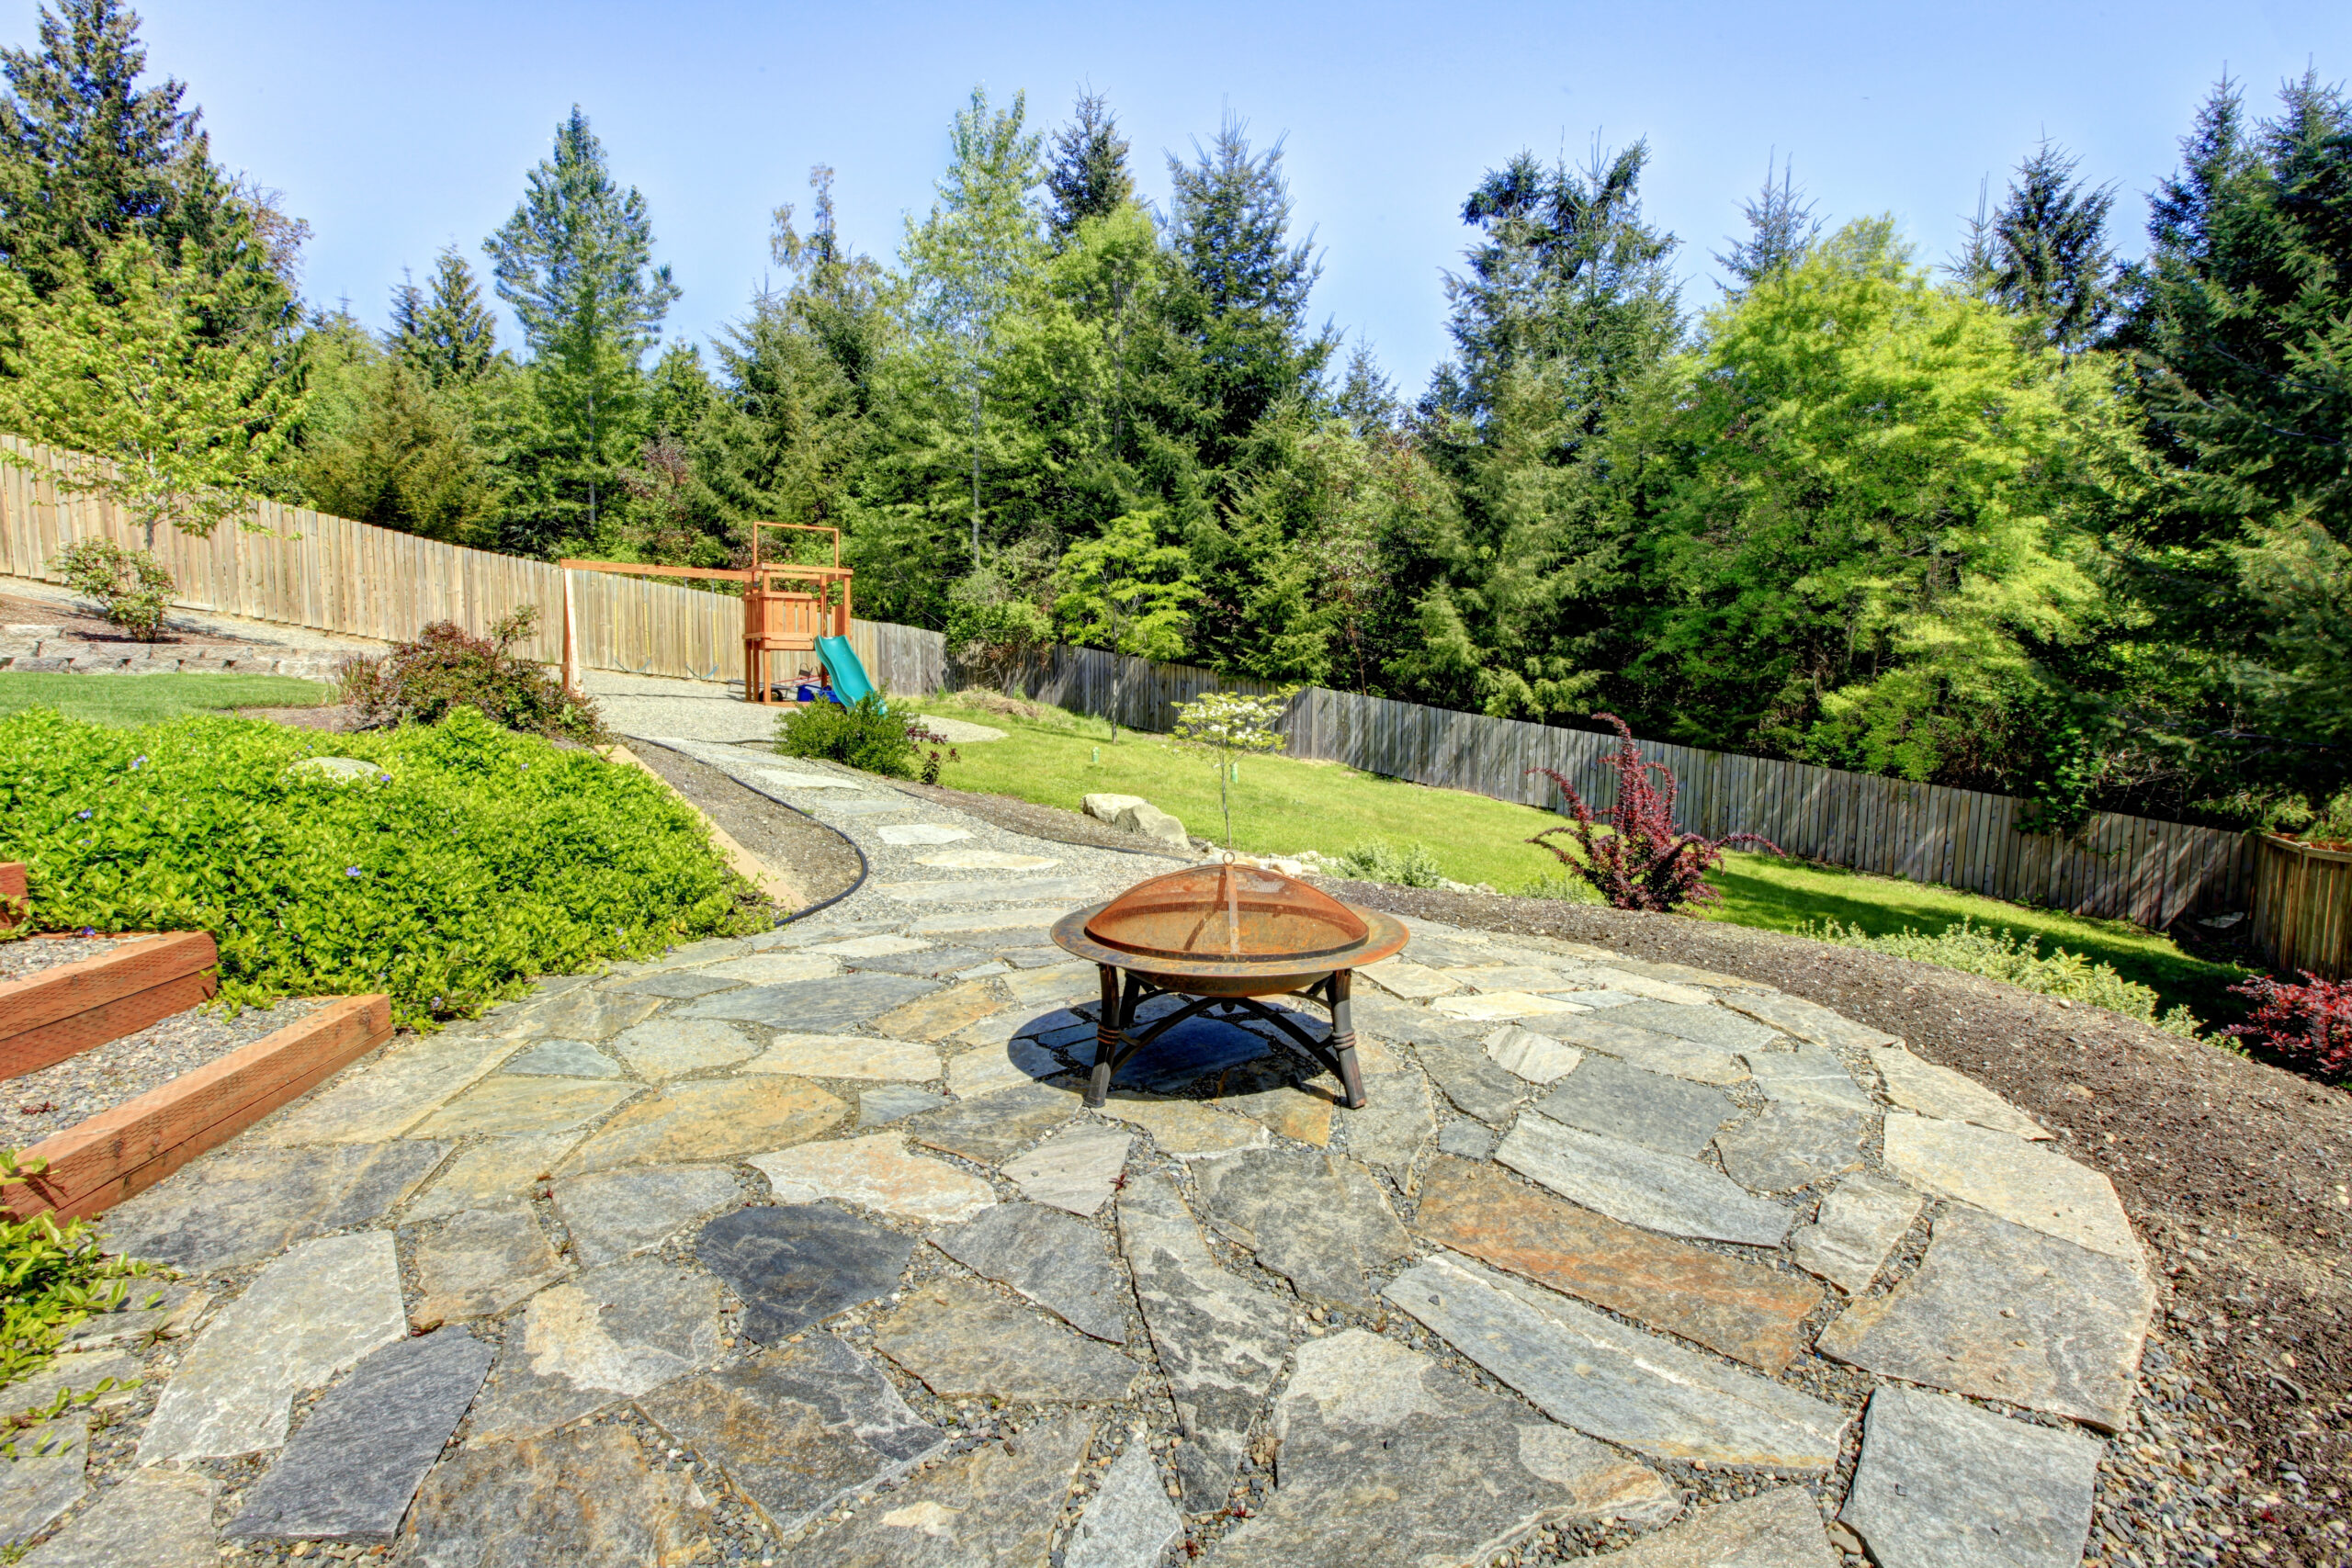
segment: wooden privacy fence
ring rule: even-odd
[[[1752,831],[1812,860],[2160,928],[2185,915],[2249,909],[2258,898],[2250,836],[2106,813],[2069,840],[2017,831],[2022,803],[2005,796],[1644,741],[1643,757],[1669,765],[1681,784],[1679,824],[1711,836]],[[478,634],[526,604],[540,611],[529,655],[551,663],[561,656],[564,573],[549,563],[448,545],[267,502],[254,508],[250,530],[226,522],[208,539],[162,530],[154,543],[188,606],[386,640],[412,638],[424,625],[445,618]],[[1597,764],[1613,743],[1605,736],[1311,688],[1294,701],[1284,722],[1294,755],[1534,806],[1557,805],[1554,786],[1527,770],[1548,765],[1605,802],[1612,781]],[[571,574],[579,657],[590,668],[711,681],[734,679],[741,666],[741,613],[738,599],[657,581],[582,571]],[[1022,663],[1012,682],[1036,698],[1141,729],[1166,731],[1179,705],[1206,691],[1268,692],[1269,685],[1088,649],[1046,648]],[[0,572],[55,580],[48,563],[66,542],[94,535],[142,545],[145,540],[105,501],[60,491],[51,478],[12,464],[0,467]],[[852,642],[877,686],[910,696],[956,685],[938,632],[855,620]],[[2335,893],[2332,914],[2292,917],[2297,953],[2332,930],[2341,964],[2346,893]],[[1,434],[0,446],[42,468],[86,460]],[[2256,919],[2278,918],[2276,891]],[[2299,886],[2339,886],[2306,872]]]
[[[2272,834],[2261,834],[2257,844],[2253,940],[2256,950],[2272,968],[2281,971],[2307,971],[2331,980],[2352,977],[2352,852],[2312,846]]]

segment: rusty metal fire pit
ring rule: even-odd
[[[1098,964],[1102,991],[1097,1052],[1085,1100],[1091,1108],[1103,1105],[1114,1073],[1170,1029],[1221,1003],[1238,1008],[1275,1025],[1286,1042],[1340,1078],[1349,1109],[1366,1104],[1350,1011],[1352,970],[1398,953],[1408,938],[1402,925],[1388,916],[1345,904],[1296,879],[1272,871],[1229,863],[1193,867],[1147,879],[1111,901],[1074,911],[1056,922],[1053,940],[1067,952]],[[1314,1002],[1329,1010],[1330,1024],[1323,1040],[1313,1038],[1289,1012],[1266,1006],[1258,998],[1290,996]],[[1161,993],[1193,999],[1137,1030],[1136,1009]]]

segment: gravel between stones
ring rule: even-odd
[[[141,938],[135,935],[88,937],[37,935],[0,944],[0,982],[27,978],[46,970],[103,954]]]
[[[79,1053],[48,1067],[7,1080],[0,1109],[0,1144],[22,1148],[145,1092],[298,1021],[334,998],[284,998],[269,1009],[243,1009],[235,1017],[192,1010],[161,1021],[148,1028]]]

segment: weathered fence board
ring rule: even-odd
[[[2306,971],[2328,979],[2352,978],[2352,852],[2316,847],[2271,834],[2259,835],[2253,934],[2255,946],[2271,966],[2281,971]]]

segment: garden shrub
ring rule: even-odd
[[[1965,919],[1931,935],[1908,927],[1897,935],[1875,935],[1831,919],[1800,927],[1800,934],[1817,940],[1938,964],[2009,983],[2028,990],[2109,1010],[2141,1020],[2170,1032],[2196,1039],[2202,1025],[2186,1006],[2177,1006],[2158,1016],[2158,994],[2154,988],[2126,979],[2112,966],[2055,946],[2046,956],[2040,952],[2040,935],[2021,939],[2007,927],[1996,932]]]
[[[2352,982],[2333,982],[2301,970],[2305,984],[2297,986],[2262,975],[2230,988],[2257,1004],[2245,1023],[2226,1028],[2223,1034],[2256,1041],[2281,1056],[2306,1061],[2318,1071],[2330,1077],[2352,1074]]]
[[[1428,845],[1417,841],[1399,849],[1382,841],[1367,840],[1345,851],[1338,858],[1338,869],[1343,874],[1356,879],[1420,888],[1436,887],[1444,880],[1438,860]]]
[[[488,638],[476,637],[447,620],[424,626],[415,642],[399,643],[381,659],[356,658],[344,661],[337,673],[344,701],[355,706],[366,726],[381,727],[413,722],[434,724],[459,706],[472,707],[510,729],[602,745],[611,739],[592,700],[565,690],[560,682],[534,661],[516,656],[512,649],[536,626],[537,609],[526,604],[494,625]]]
[[[158,638],[171,594],[175,591],[175,582],[153,554],[102,538],[91,537],[76,541],[62,549],[51,563],[71,589],[94,602],[106,620],[152,643]]]
[[[0,858],[27,861],[38,919],[51,929],[209,931],[219,944],[223,998],[241,1005],[288,995],[390,992],[398,1022],[469,1015],[524,990],[529,979],[656,953],[673,941],[752,931],[765,924],[756,893],[727,867],[698,817],[646,772],[504,729],[471,707],[458,707],[440,725],[329,737],[257,720],[201,716],[131,729],[100,728],[35,708],[0,718]],[[302,757],[329,752],[375,762],[380,774],[345,784],[290,767]]]
[[[1555,770],[1533,767],[1558,786],[1570,808],[1574,826],[1547,829],[1525,840],[1548,850],[1571,874],[1587,881],[1613,908],[1666,912],[1683,905],[1717,902],[1721,895],[1703,879],[1707,871],[1720,864],[1725,846],[1745,841],[1781,855],[1780,847],[1753,833],[1736,833],[1716,840],[1673,828],[1673,808],[1679,786],[1665,763],[1643,763],[1628,727],[1614,714],[1596,713],[1618,730],[1620,744],[1608,760],[1616,775],[1615,800],[1598,818],[1574,785]],[[1576,852],[1550,841],[1555,836],[1572,837],[1577,845]],[[1663,789],[1651,781],[1653,773],[1664,775]]]
[[[64,1331],[94,1311],[112,1308],[127,1299],[131,1278],[155,1273],[154,1265],[104,1253],[98,1236],[79,1219],[60,1225],[44,1213],[20,1222],[0,1216],[0,1384],[16,1382],[39,1370],[57,1349]],[[48,1410],[26,1413],[47,1419],[60,1414],[70,1404],[82,1404],[114,1386],[109,1378],[91,1388],[62,1391]],[[39,1174],[46,1167],[34,1161],[17,1168],[13,1153],[0,1154],[0,1174]],[[11,1442],[0,1445],[0,1453],[17,1458]]]
[[[921,744],[944,745],[946,740],[913,721],[888,713],[887,694],[871,692],[853,705],[819,701],[785,715],[778,722],[776,748],[780,754],[833,761],[859,770],[892,777],[913,778],[925,770],[917,751]],[[926,783],[936,782],[936,766],[929,768]]]

